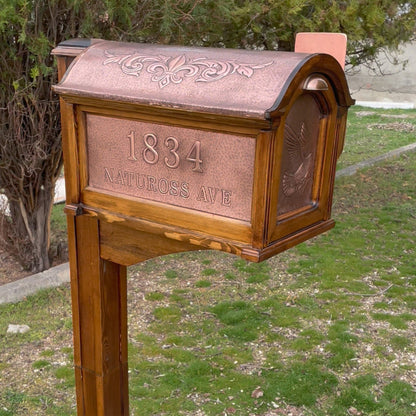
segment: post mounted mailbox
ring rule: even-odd
[[[331,228],[334,224],[330,217],[336,162],[343,148],[348,107],[352,104],[343,70],[335,59],[328,55],[179,47],[95,41],[89,47],[79,42],[64,43],[55,49],[61,81],[55,88],[61,99],[62,129],[65,169],[74,336],[74,352],[78,415],[128,415],[126,266],[160,255],[188,250],[215,249],[233,253],[252,261],[260,261]],[[77,56],[68,69],[68,62]]]
[[[68,138],[75,153],[71,155],[69,175],[78,179],[79,199],[70,202],[114,225],[127,226],[150,233],[163,231],[164,239],[189,244],[197,248],[212,248],[231,252],[253,261],[260,261],[332,227],[334,223],[330,216],[336,161],[343,148],[347,109],[352,103],[343,71],[333,57],[327,55],[162,46],[101,41],[94,44],[78,57],[55,90],[74,110],[66,122],[76,126]],[[103,226],[103,250],[111,252],[112,232]]]

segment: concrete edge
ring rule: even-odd
[[[13,303],[18,302],[42,289],[53,288],[61,285],[70,281],[69,270],[69,263],[63,263],[63,264],[53,267],[47,270],[7,284],[0,286],[0,304]]]
[[[356,100],[356,105],[370,108],[383,109],[414,109],[415,107],[414,103],[412,102],[401,102],[379,101],[364,101]]]
[[[411,144],[407,145],[391,151],[382,155],[372,158],[363,161],[356,164],[340,170],[336,172],[336,177],[349,176],[353,175],[359,170],[368,167],[372,166],[379,162],[396,157],[404,153],[416,150],[416,142]]]

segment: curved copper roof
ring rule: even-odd
[[[56,92],[65,95],[95,98],[185,110],[252,118],[268,118],[270,111],[274,111],[289,85],[301,68],[306,65],[310,72],[316,71],[320,63],[330,62],[330,66],[336,68],[338,64],[332,57],[326,56],[324,60],[315,58],[323,55],[286,52],[258,51],[212,48],[201,48],[101,41],[92,45],[74,61],[60,84],[55,87]],[[340,66],[338,71],[332,71],[332,76],[345,79],[336,82],[346,87],[345,76]],[[348,91],[342,93],[349,97]]]

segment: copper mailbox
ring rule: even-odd
[[[188,250],[213,249],[233,253],[252,261],[260,261],[331,228],[335,224],[330,218],[336,163],[343,147],[348,106],[352,104],[343,70],[335,59],[328,55],[314,54],[175,47],[94,40],[65,42],[53,50],[58,59],[59,84],[54,89],[60,96],[65,174],[74,340],[74,356],[78,414],[85,416],[125,416],[129,415],[127,337],[127,266],[160,255]]]
[[[78,55],[54,90],[62,97],[63,117],[68,211],[97,217],[101,222],[102,256],[124,264],[139,260],[133,244],[117,242],[117,236],[124,233],[131,238],[134,231],[145,233],[155,245],[168,247],[160,253],[192,249],[217,249],[234,253],[252,261],[260,261],[331,228],[335,224],[330,218],[336,163],[343,147],[348,106],[353,104],[343,70],[332,56],[321,54],[178,47],[103,41],[95,41],[80,54],[76,44],[73,55]],[[58,47],[54,52],[61,60],[71,54],[71,44]]]

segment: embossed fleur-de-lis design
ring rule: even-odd
[[[214,60],[203,57],[192,59],[183,54],[178,56],[171,57],[162,55],[153,56],[134,53],[130,54],[115,55],[108,51],[105,51],[106,58],[103,62],[104,66],[111,63],[116,63],[120,65],[122,72],[128,75],[140,76],[144,68],[152,76],[150,81],[158,82],[160,88],[164,88],[170,84],[179,84],[186,78],[190,78],[195,77],[195,82],[212,82],[217,81],[229,75],[236,73],[250,79],[255,70],[265,68],[274,62],[269,62],[262,64],[255,64],[239,63],[232,60],[228,61]]]
[[[305,189],[308,184],[312,179],[313,175],[312,166],[313,162],[313,153],[307,151],[307,139],[308,135],[304,121],[301,125],[299,134],[297,134],[287,123],[285,127],[285,140],[287,141],[287,145],[291,166],[295,168],[290,172],[284,172],[283,177],[282,185],[285,196],[289,197]]]
[[[150,80],[158,82],[160,87],[162,88],[168,85],[172,82],[176,84],[181,83],[184,77],[191,77],[197,74],[199,69],[196,65],[188,64],[185,55],[181,55],[176,57],[167,59],[165,62],[157,62],[150,64],[147,68],[147,72],[154,74]]]

